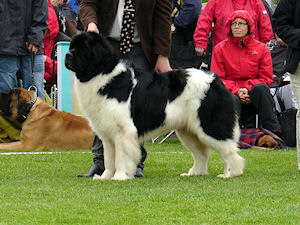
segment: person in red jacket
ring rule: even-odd
[[[45,89],[50,94],[50,90],[53,84],[53,75],[55,76],[57,69],[56,70],[57,63],[51,59],[51,55],[55,42],[55,40],[59,32],[59,26],[57,17],[54,9],[51,3],[51,0],[48,0],[48,11],[47,28],[48,28],[43,38],[44,52],[44,57],[45,68],[44,79],[46,80]],[[54,66],[55,68],[52,67]]]
[[[208,39],[210,31],[212,31],[212,47],[216,46],[220,42],[226,39],[228,31],[225,25],[227,20],[232,13],[236,10],[247,10],[250,14],[254,20],[255,24],[254,38],[264,43],[265,43],[273,39],[274,35],[272,29],[271,22],[268,14],[261,0],[209,0],[204,9],[201,13],[198,19],[196,28],[193,36],[195,44],[195,50],[198,56],[202,56],[206,54],[209,40]]]
[[[273,81],[273,73],[271,56],[269,51],[265,44],[255,39],[255,23],[250,14],[245,10],[236,10],[229,18],[226,25],[228,33],[228,38],[216,45],[213,51],[211,67],[211,71],[216,72],[227,88],[234,96],[237,112],[240,117],[240,124],[246,126],[250,118],[257,113],[260,121],[263,128],[267,129],[278,135],[281,135],[281,129],[275,113],[273,100],[269,90],[270,85]]]

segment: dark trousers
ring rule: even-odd
[[[132,63],[137,70],[141,71],[144,76],[147,76],[147,73],[152,73],[154,70],[154,65],[151,65],[146,58],[142,49],[141,44],[142,43],[134,43],[134,45],[130,52],[124,55],[119,49],[119,41],[116,41],[112,39],[108,38],[108,40],[112,46],[114,50],[114,52],[118,58],[127,60]]]
[[[261,83],[254,86],[250,92],[251,104],[241,104],[239,97],[236,95],[234,95],[234,101],[237,114],[238,114],[241,128],[247,128],[254,127],[255,119],[255,115],[258,114],[259,121],[262,127],[269,130],[278,135],[282,134],[281,133],[281,129],[276,115],[274,103],[272,96],[267,85]]]
[[[93,161],[94,165],[97,165],[102,172],[105,170],[104,163],[103,144],[102,142],[97,135],[95,135],[92,148],[92,153],[94,156]],[[141,145],[140,147],[142,156],[140,161],[137,167],[142,169],[143,171],[144,167],[144,162],[147,156],[147,153],[143,146]]]
[[[184,68],[189,68],[193,67],[196,68],[200,68],[202,62],[201,57],[197,56],[195,51],[194,49],[194,45],[192,39],[192,35],[190,39],[186,37],[186,33],[184,29],[182,30],[177,30],[175,31],[177,32],[172,34],[172,41],[170,57],[170,64],[173,69]]]
[[[132,63],[137,70],[141,71],[144,76],[147,76],[147,73],[152,73],[153,71],[153,66],[150,65],[146,58],[144,54],[140,43],[135,43],[133,48],[132,48],[130,52],[125,55],[119,50],[119,42],[111,39],[108,39],[108,40],[114,49],[114,51],[118,58],[127,60]],[[92,148],[92,153],[94,156],[93,160],[94,164],[98,166],[103,172],[104,170],[104,163],[103,146],[102,142],[96,134],[95,136]],[[144,167],[144,162],[146,158],[147,154],[147,153],[143,146],[141,145],[140,147],[142,156],[140,162],[137,167],[143,169]]]

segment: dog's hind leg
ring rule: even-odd
[[[115,174],[112,179],[115,180],[125,180],[134,178],[134,176],[136,172],[137,165],[139,161],[141,156],[140,147],[139,145],[137,136],[134,134],[132,135],[128,134],[131,132],[129,132],[124,135],[119,136],[117,137],[115,142],[116,156],[115,164],[116,166],[116,170]]]
[[[192,153],[194,161],[194,164],[192,168],[190,168],[188,173],[184,173],[180,175],[182,176],[203,175],[207,175],[208,171],[207,164],[210,153],[210,151],[204,144],[200,142],[196,135],[193,134],[186,131],[176,131],[177,135],[180,140]]]
[[[219,175],[218,176],[218,177],[223,178],[229,178],[239,176],[243,174],[243,170],[244,168],[245,162],[244,158],[240,156],[237,152],[238,152],[237,144],[232,140],[226,140],[225,143],[218,143],[217,145],[218,147],[214,149],[220,154],[224,162],[224,173]]]
[[[105,169],[101,176],[97,175],[94,175],[93,179],[96,180],[109,180],[114,176],[115,172],[115,148],[112,142],[111,141],[102,139],[103,145],[104,159],[104,163]]]

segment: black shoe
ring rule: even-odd
[[[142,169],[138,167],[135,175],[135,178],[139,178],[145,176],[143,174],[143,170]]]
[[[95,175],[93,174],[101,175],[103,172],[100,167],[100,166],[93,164],[90,169],[86,174],[80,174],[76,176],[79,177],[92,177]]]

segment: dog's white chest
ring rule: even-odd
[[[75,88],[78,95],[78,99],[80,107],[82,111],[89,120],[90,124],[94,131],[105,132],[109,131],[111,133],[114,128],[132,126],[132,120],[131,120],[128,102],[120,103],[115,99],[104,96],[98,93],[100,87],[95,85],[97,82],[90,82],[82,83],[77,80],[75,83]]]

